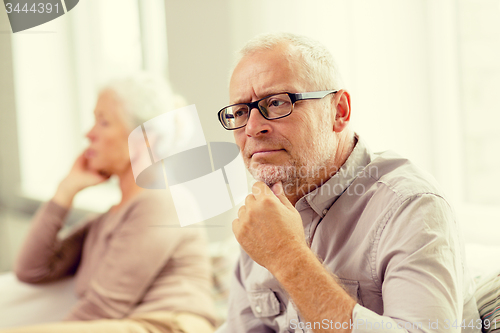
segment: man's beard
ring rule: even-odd
[[[279,181],[281,181],[284,185],[287,184],[293,183],[296,178],[297,174],[297,167],[294,165],[260,165],[256,168],[249,167],[249,171],[254,178],[255,179],[263,182],[270,187]]]
[[[334,140],[330,139],[332,134],[327,132],[327,129],[323,127],[323,130],[317,132],[310,145],[311,148],[303,152],[297,152],[301,155],[293,156],[291,154],[288,161],[281,165],[265,164],[260,164],[255,167],[251,166],[250,160],[247,161],[247,168],[256,181],[261,181],[270,187],[281,180],[284,188],[299,188],[304,185],[314,183],[319,177],[323,177],[329,170],[336,154],[336,148]],[[285,147],[284,142],[275,142]]]

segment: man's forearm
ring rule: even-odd
[[[315,332],[352,332],[349,323],[352,318],[352,312],[356,303],[344,290],[337,282],[332,274],[326,270],[311,250],[307,248],[301,248],[289,253],[286,265],[282,260],[280,266],[273,269],[272,273],[277,279],[293,300],[305,322],[321,322],[326,319],[329,322],[338,323],[348,323],[343,325],[346,329],[336,330],[331,328],[336,325],[329,325],[330,329],[323,329],[315,330]]]

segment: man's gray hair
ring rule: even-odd
[[[109,90],[114,92],[123,104],[124,109],[132,129],[155,117],[166,112],[170,111],[179,106],[176,102],[179,98],[174,95],[168,82],[160,76],[145,72],[139,72],[134,74],[119,78],[114,79],[102,87],[100,91]]]
[[[259,51],[271,50],[279,46],[284,45],[290,46],[288,57],[293,59],[294,56],[299,56],[298,60],[302,70],[299,70],[297,74],[301,76],[301,80],[307,81],[313,90],[330,90],[343,88],[342,80],[332,55],[328,49],[322,44],[315,40],[305,36],[289,33],[279,32],[277,33],[266,33],[258,35],[252,39],[240,50],[238,62],[246,56]]]

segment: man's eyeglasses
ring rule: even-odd
[[[295,102],[302,100],[315,99],[321,99],[330,94],[339,92],[337,90],[326,90],[328,91],[323,91],[300,93],[288,93],[288,92],[270,95],[256,101],[249,103],[241,103],[235,104],[225,107],[218,112],[219,120],[224,128],[228,130],[234,130],[246,126],[252,109],[257,108],[262,116],[266,119],[271,120],[283,118],[290,115],[292,113]]]

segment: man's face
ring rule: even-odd
[[[285,184],[303,184],[312,178],[316,178],[318,170],[332,163],[334,159],[336,144],[329,101],[329,96],[323,100],[314,100],[298,101],[295,105],[293,112],[287,117],[274,120],[266,120],[257,109],[252,109],[246,126],[234,131],[235,140],[242,153],[245,164],[254,178],[265,183],[269,186],[279,181]],[[300,67],[296,60],[287,60],[280,47],[269,51],[261,51],[244,57],[236,67],[231,78],[230,87],[230,104],[251,102],[272,94],[285,92],[298,93],[311,91],[306,82],[300,82],[296,74]]]

